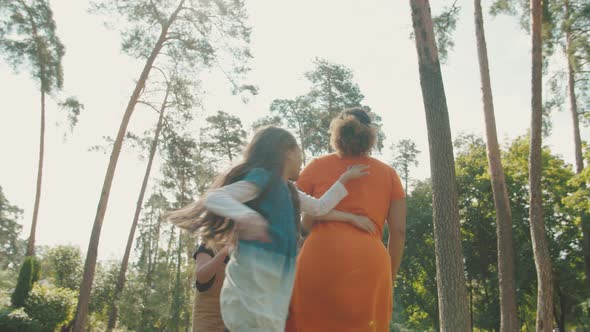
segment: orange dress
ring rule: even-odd
[[[353,158],[342,158],[334,153],[314,160],[303,170],[297,184],[300,190],[316,197],[321,197],[348,167],[355,164],[368,164],[370,175],[363,178],[350,181],[347,185],[349,193],[335,209],[369,217],[377,225],[378,234],[372,235],[346,223],[338,222],[327,222],[315,224],[309,236],[305,241],[297,259],[296,274],[289,317],[286,332],[358,332],[373,331],[384,332],[389,331],[392,309],[392,283],[390,257],[381,240],[384,224],[388,214],[391,201],[404,198],[404,193],[399,177],[391,167],[371,157]]]

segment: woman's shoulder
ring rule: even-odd
[[[368,157],[371,167],[378,167],[389,170],[394,170],[392,166],[387,163],[380,160],[374,157]]]
[[[340,159],[336,153],[330,153],[332,154],[328,154],[316,157],[312,159],[309,163],[310,164],[319,163],[334,162]]]

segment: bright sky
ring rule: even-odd
[[[424,178],[429,176],[428,148],[425,119],[419,82],[415,44],[409,37],[412,30],[409,1],[363,0],[325,0],[273,1],[249,0],[248,5],[253,30],[251,47],[254,58],[250,78],[261,90],[247,105],[231,94],[225,81],[215,75],[206,82],[205,111],[211,113],[221,109],[241,117],[246,125],[266,114],[271,101],[277,98],[292,98],[305,92],[308,86],[303,74],[310,69],[313,57],[321,57],[351,68],[369,106],[383,117],[387,145],[406,137],[414,140],[422,152],[419,165],[412,177]],[[64,95],[77,95],[86,107],[73,133],[64,140],[65,116],[52,100],[48,101],[45,163],[37,242],[42,245],[73,244],[86,251],[109,156],[87,151],[89,147],[101,143],[103,136],[115,136],[129,96],[143,64],[120,53],[119,33],[105,29],[99,18],[86,13],[88,1],[52,0],[59,35],[67,50],[64,60],[65,76]],[[0,143],[3,159],[0,165],[0,184],[9,200],[24,210],[22,238],[28,237],[34,199],[38,152],[39,102],[37,83],[31,80],[26,69],[15,75],[4,62],[0,62],[0,98],[2,105],[0,116]],[[499,137],[503,140],[525,134],[530,122],[530,62],[529,37],[519,28],[515,19],[506,17],[492,18],[486,14],[485,21]],[[443,70],[443,75],[454,137],[463,132],[483,134],[483,121],[472,3],[465,0],[455,35],[456,46]],[[103,227],[99,250],[99,259],[120,257],[123,252],[145,166],[131,151],[125,150],[120,158]],[[553,114],[553,134],[545,142],[569,162],[573,162],[573,144],[570,115],[566,112]],[[139,132],[151,128],[157,121],[152,111],[136,110],[129,127]],[[588,130],[583,128],[583,138],[588,140]],[[435,1],[437,6],[453,1]],[[433,7],[434,14],[441,8]]]

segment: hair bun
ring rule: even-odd
[[[368,153],[372,149],[376,139],[376,133],[375,129],[371,124],[371,117],[363,108],[357,107],[345,110],[337,117],[332,122],[330,127],[331,137],[331,145],[338,153],[349,156],[359,156]]]

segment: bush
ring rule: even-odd
[[[32,288],[33,284],[39,280],[40,276],[40,263],[35,257],[31,256],[26,256],[24,261],[19,273],[17,284],[11,298],[12,304],[15,308],[23,307],[28,296]]]
[[[46,331],[39,322],[29,317],[23,308],[16,309],[8,308],[0,312],[0,331],[7,332],[42,332]]]
[[[66,288],[52,287],[47,287],[35,284],[25,304],[25,311],[34,319],[40,322],[47,331],[55,331],[69,324],[74,317],[75,308],[77,303],[77,293]]]

